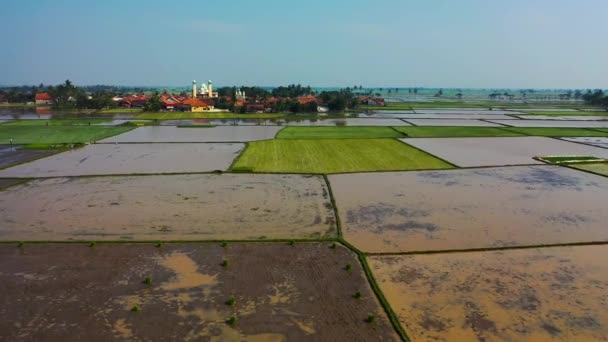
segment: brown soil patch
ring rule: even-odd
[[[3,304],[0,314],[0,340],[72,341],[143,340],[168,341],[285,341],[302,340],[347,341],[398,340],[395,333],[373,294],[355,255],[344,247],[331,248],[328,243],[303,243],[292,246],[281,243],[231,244],[224,248],[217,244],[165,245],[159,248],[146,244],[98,245],[92,248],[82,245],[26,245],[22,248],[6,245],[0,246],[0,299]],[[363,322],[371,312],[378,318],[372,324]],[[225,322],[234,315],[237,323],[232,327]],[[364,295],[360,300],[352,297],[358,290]],[[232,297],[236,300],[233,306],[225,303]],[[343,269],[347,263],[353,266],[350,272]],[[152,279],[151,285],[143,283],[147,276]],[[221,265],[223,260],[230,260],[227,268]],[[131,311],[136,305],[140,312]]]
[[[326,185],[322,177],[292,175],[205,174],[197,175],[60,178],[30,181],[26,184],[15,186],[0,192],[0,240],[91,240],[223,240],[279,238],[287,239],[335,237],[335,220]]]
[[[584,246],[495,252],[402,256],[379,256],[370,258],[369,263],[380,287],[411,338],[416,341],[608,341],[608,266],[600,256],[608,254],[608,246]]]
[[[600,241],[608,240],[606,203],[608,203],[608,179],[558,166],[522,166],[516,167],[423,172],[377,173],[340,175],[329,176],[341,220],[345,238],[351,243],[365,252],[378,253],[481,248]]]

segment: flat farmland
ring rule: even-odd
[[[49,150],[36,150],[22,149],[22,146],[16,146],[12,147],[9,145],[0,145],[0,169],[6,168],[16,164],[19,164],[54,154],[57,151]]]
[[[608,137],[565,137],[567,138],[562,138],[562,140],[590,145],[598,147],[607,148],[608,148]]]
[[[277,138],[280,139],[351,139],[362,138],[367,139],[388,138],[399,138],[405,136],[391,127],[286,127],[278,133]]]
[[[418,126],[414,127],[396,127],[394,128],[410,137],[422,138],[431,137],[491,137],[514,136],[522,136],[523,134],[496,127],[451,127],[445,126],[427,127]]]
[[[345,239],[364,252],[379,253],[416,252],[473,249],[583,242],[608,241],[608,232],[605,228],[608,217],[604,204],[608,199],[608,178],[556,166],[541,165],[533,166],[436,171],[346,174],[329,176]]]
[[[230,240],[253,239],[306,239],[336,237],[335,219],[326,184],[321,176],[269,175],[202,174],[198,175],[56,178],[41,180],[35,180],[0,191],[0,239],[5,240],[49,240],[56,241],[79,240]]]
[[[129,132],[103,140],[102,143],[199,143],[206,142],[243,142],[270,139],[274,138],[276,134],[281,128],[277,126],[229,126],[186,128],[171,126],[151,126],[147,127],[141,127]]]
[[[0,177],[51,177],[97,175],[126,174],[146,174],[208,172],[227,169],[246,145],[238,143],[212,143],[180,144],[160,143],[158,144],[95,144],[61,153],[42,159],[12,167],[0,171]],[[0,158],[4,154],[0,153]]]
[[[550,127],[579,128],[608,128],[608,121],[577,121],[555,120],[491,120],[491,122],[503,125],[517,127]]]
[[[531,136],[563,137],[583,137],[608,136],[608,132],[603,131],[599,129],[576,128],[552,127],[505,127],[504,130]]]
[[[251,170],[255,172],[315,173],[330,173],[368,171],[398,170],[435,169],[453,168],[450,164],[427,154],[410,146],[391,139],[339,139],[317,140],[282,140],[275,140],[250,143],[245,151],[233,166],[233,170]]]
[[[599,147],[589,146],[543,137],[480,137],[478,138],[426,138],[406,139],[402,140],[420,149],[428,152],[461,167],[497,166],[508,165],[537,164],[541,162],[532,159],[537,156],[570,155],[579,155],[601,157],[608,157],[608,150]]]
[[[404,121],[394,118],[340,118],[336,119],[332,118],[321,118],[323,119],[307,120],[287,120],[284,125],[291,126],[410,126],[412,125]]]
[[[150,244],[99,244],[94,247],[71,244],[26,245],[21,249],[6,245],[0,246],[0,298],[3,304],[0,314],[0,339],[7,341],[35,340],[62,341],[154,340],[171,341],[289,341],[300,340],[397,341],[397,336],[372,291],[355,255],[344,247],[330,248],[330,243],[297,243],[292,246],[285,243],[231,244],[224,248],[217,244],[165,244],[159,249]],[[371,313],[376,318],[372,324],[364,322]],[[353,265],[350,271],[343,270],[345,265]],[[361,298],[352,298],[359,291]]]
[[[608,176],[608,163],[584,163],[580,164],[574,164],[568,165],[573,168],[591,172],[606,176]]]
[[[502,125],[491,122],[484,121],[480,120],[460,119],[407,119],[406,121],[416,126],[449,126],[464,127],[469,126],[492,127],[497,127]]]
[[[95,142],[111,136],[127,132],[133,128],[129,127],[88,126],[53,126],[31,125],[8,125],[11,123],[0,125],[0,144],[8,144],[12,138],[14,144],[49,144],[78,143]]]
[[[567,247],[468,253],[401,256],[374,256],[369,258],[369,264],[379,285],[411,339],[418,341],[608,341],[608,313],[606,309],[606,289],[608,285],[608,266],[600,256],[608,254],[608,246],[594,246]]]

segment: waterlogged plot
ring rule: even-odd
[[[380,112],[382,113],[366,114],[359,114],[360,116],[375,117],[379,118],[383,117],[387,117],[391,116],[402,119],[457,119],[473,120],[494,119],[503,119],[507,120],[512,119],[517,119],[517,118],[505,115],[500,114],[496,115],[480,114],[391,114],[393,113],[386,114],[386,112]]]
[[[576,127],[583,128],[608,128],[608,121],[577,121],[555,120],[491,120],[491,122],[498,124],[509,126],[518,127],[566,127],[572,128]]]
[[[475,126],[494,127],[498,127],[502,125],[494,123],[478,120],[454,119],[407,119],[406,121],[414,125],[419,126]]]
[[[319,238],[335,236],[335,220],[326,185],[321,177],[289,175],[264,175],[207,174],[199,175],[57,178],[32,181],[0,192],[0,240],[165,240],[280,239]]]
[[[601,157],[608,157],[608,150],[600,148],[553,139],[541,137],[500,137],[498,138],[445,138],[437,139],[431,138],[401,139],[407,143],[459,166],[466,167],[512,165],[535,164],[541,163],[532,158],[539,156],[564,155],[579,155]]]
[[[0,127],[0,144],[9,144],[10,140],[15,144],[51,144],[78,143],[95,142],[114,135],[126,132],[132,129],[131,127],[88,126],[53,126],[29,125],[18,125],[14,126],[3,124]]]
[[[564,140],[572,142],[581,143],[598,147],[607,148],[608,148],[608,137],[573,137],[569,138],[562,138],[562,140]]]
[[[290,126],[410,126],[410,124],[398,119],[367,118],[346,118],[342,119],[331,119],[309,120],[294,121],[290,120],[285,122],[285,125]]]
[[[430,108],[426,109],[415,109],[416,114],[466,114],[489,115],[499,115],[516,114],[523,114],[517,111],[497,110],[499,109],[494,110],[474,108],[444,108],[446,109],[438,108]]]
[[[428,127],[423,127],[418,126],[414,127],[396,127],[394,128],[410,137],[489,137],[512,136],[522,136],[522,134],[495,127],[448,127],[444,126]]]
[[[379,256],[370,258],[369,263],[382,291],[413,341],[608,341],[608,314],[606,310],[606,289],[608,285],[608,267],[601,256],[608,253],[608,246],[585,246],[487,252],[405,256]]]
[[[453,166],[428,154],[393,139],[337,139],[315,140],[297,140],[279,139],[270,141],[252,142],[234,165],[233,170],[244,170],[258,172],[311,173],[329,173],[390,170],[411,170],[452,168]]]
[[[512,246],[519,246],[608,240],[608,231],[606,227],[608,216],[605,206],[608,200],[608,179],[603,177],[561,167],[544,165],[537,166],[398,173],[333,175],[329,177],[341,219],[343,232],[346,240],[365,252],[409,252],[413,251],[469,249]]]
[[[562,137],[585,137],[604,136],[608,136],[608,132],[605,132],[599,129],[583,128],[571,128],[549,127],[505,127],[504,130],[532,136]]]
[[[574,164],[568,166],[575,168],[576,169],[587,171],[606,176],[608,176],[608,163],[604,162],[602,163],[594,163]]]
[[[208,172],[216,170],[226,170],[246,145],[237,143],[191,144],[160,144],[96,144],[65,152],[0,171],[0,177],[53,177],[91,175],[177,173],[200,172]]]
[[[0,145],[0,169],[8,167],[12,165],[18,164],[51,155],[56,152],[49,150],[23,150],[22,146]]]
[[[149,244],[79,245],[26,245],[20,249],[12,245],[0,246],[0,299],[3,305],[0,315],[0,339],[7,341],[31,340],[68,341],[81,341],[84,336],[93,336],[93,340],[166,341],[299,341],[309,340],[330,341],[398,341],[397,337],[368,283],[355,255],[344,247],[331,248],[329,243],[297,243],[292,246],[285,243],[229,244],[223,248],[219,244],[185,245],[164,244],[158,249]],[[365,321],[370,314],[375,316],[373,324]],[[359,291],[361,299],[352,298]],[[350,271],[343,269],[349,263]]]
[[[390,127],[286,127],[278,133],[277,138],[280,139],[348,139],[361,138],[365,139],[380,138],[399,138],[404,136],[403,134]]]
[[[166,126],[151,126],[149,127],[141,127],[120,135],[100,141],[104,143],[172,143],[177,142],[184,143],[189,142],[193,143],[200,142],[243,142],[270,139],[274,138],[276,134],[282,127],[272,126],[225,126],[198,128],[185,128]]]
[[[532,120],[545,120],[578,121],[604,121],[608,120],[608,116],[573,116],[551,115],[520,115],[516,117],[521,119]]]

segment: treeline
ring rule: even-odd
[[[586,104],[596,106],[602,107],[608,111],[608,95],[606,95],[603,91],[598,89],[594,91],[588,90],[587,93],[583,94],[582,97]]]
[[[112,99],[116,94],[112,91],[99,90],[90,94],[83,88],[76,87],[71,81],[66,80],[65,83],[55,86],[48,87],[47,91],[53,99],[52,108],[61,110],[70,109],[97,109],[112,108],[116,107],[116,103]]]
[[[80,93],[90,94],[93,98],[87,105],[95,106],[91,108],[96,108],[104,104],[109,105],[106,98],[118,95],[149,92],[156,90],[152,87],[111,86],[109,85],[91,85],[77,87],[78,92],[73,92],[73,95]],[[66,86],[66,83],[58,86],[40,84],[37,86],[12,86],[0,87],[0,97],[10,103],[27,103],[34,102],[36,93],[48,93],[52,95],[58,91],[61,92],[66,89],[56,89],[61,86]],[[81,97],[80,105],[83,109],[89,107],[83,107],[87,101]],[[75,103],[73,107],[77,107]]]
[[[220,109],[227,109],[234,111],[234,104],[236,101],[236,91],[239,89],[245,92],[247,98],[251,98],[254,101],[265,102],[272,112],[284,112],[288,111],[294,113],[316,112],[319,105],[326,105],[330,111],[342,111],[348,108],[354,108],[358,106],[358,102],[355,94],[348,88],[340,90],[327,91],[323,91],[317,94],[310,86],[302,86],[298,84],[293,84],[286,86],[280,86],[269,90],[258,87],[223,87],[218,89],[218,94],[220,98],[215,106]],[[301,103],[297,98],[310,95],[314,96],[321,101],[309,101],[305,103]],[[228,101],[222,97],[230,97],[232,101]],[[273,97],[274,101],[266,101]]]

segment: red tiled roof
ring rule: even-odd
[[[192,107],[205,107],[209,106],[209,104],[197,98],[189,98],[183,101],[182,100],[182,104],[191,106]]]
[[[297,99],[300,104],[306,104],[310,103],[314,101],[315,102],[320,103],[320,102],[317,98],[312,95],[308,95],[306,96],[300,97]]]
[[[48,101],[52,100],[52,97],[47,93],[37,93],[35,96],[35,100],[43,100]]]

